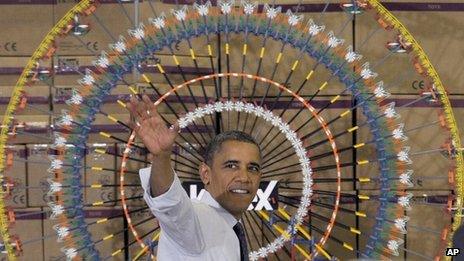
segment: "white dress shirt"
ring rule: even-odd
[[[157,252],[157,259],[161,261],[181,260],[210,261],[224,260],[225,261],[236,261],[240,260],[240,246],[239,241],[232,227],[237,223],[236,218],[227,211],[205,190],[201,200],[190,199],[181,184],[179,179],[175,173],[174,180],[167,192],[156,197],[152,197],[150,191],[150,180],[151,167],[147,167],[139,171],[142,186],[144,190],[144,199],[152,212],[158,220],[161,228],[161,232]]]

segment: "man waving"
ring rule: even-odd
[[[248,247],[246,241],[244,229],[240,219],[255,196],[261,179],[261,152],[258,144],[250,135],[239,131],[228,131],[215,136],[207,146],[204,155],[204,161],[199,164],[199,174],[206,190],[201,200],[190,200],[182,186],[176,174],[172,169],[170,158],[175,140],[179,131],[178,124],[167,128],[157,111],[156,107],[145,94],[140,102],[133,97],[127,106],[134,120],[133,125],[137,134],[153,157],[151,167],[139,170],[144,191],[144,198],[151,211],[158,219],[161,229],[161,233],[158,247],[157,258],[162,261],[167,260],[248,260]]]

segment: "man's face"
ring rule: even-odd
[[[200,171],[202,178],[205,183],[209,183],[206,187],[208,191],[222,207],[237,218],[246,210],[253,199],[258,189],[261,177],[261,160],[258,147],[251,143],[231,140],[223,142],[219,150],[214,154],[211,166],[204,164],[200,167]]]

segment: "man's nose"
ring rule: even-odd
[[[238,174],[239,176],[240,181],[245,182],[249,180],[249,176],[248,171],[247,169],[241,169]]]

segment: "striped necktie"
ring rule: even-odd
[[[241,223],[240,222],[236,222],[238,223],[233,227],[233,229],[237,236],[239,240],[240,246],[240,260],[243,261],[249,261],[248,254],[247,244],[243,227]]]

